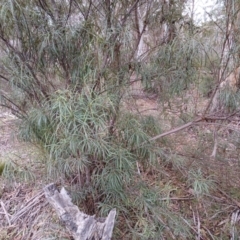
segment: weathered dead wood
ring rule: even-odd
[[[44,188],[46,198],[56,211],[61,220],[63,221],[68,229],[71,233],[75,240],[110,240],[112,236],[112,233],[115,221],[116,209],[112,209],[107,217],[108,218],[102,218],[98,219],[94,216],[90,216],[84,213],[79,211],[78,207],[72,203],[71,199],[63,187],[59,193],[55,184],[51,183]]]

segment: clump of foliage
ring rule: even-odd
[[[143,192],[147,191],[155,196],[156,200],[160,197],[160,193],[156,192],[143,182],[137,170],[137,164],[140,164],[144,170],[149,166],[156,163],[157,159],[160,155],[159,150],[152,144],[146,144],[150,137],[149,133],[155,134],[160,133],[158,129],[149,128],[148,122],[154,123],[154,119],[146,119],[150,117],[137,118],[135,115],[119,112],[123,116],[118,118],[113,129],[110,133],[110,121],[115,112],[111,99],[101,95],[93,98],[91,96],[75,94],[67,90],[63,91],[58,91],[52,95],[50,99],[44,103],[44,107],[40,110],[34,109],[30,111],[27,119],[22,121],[22,126],[21,135],[24,140],[37,142],[44,145],[49,153],[50,159],[46,162],[48,169],[49,175],[59,178],[68,179],[72,184],[72,191],[78,191],[82,193],[79,202],[85,202],[86,207],[85,211],[91,214],[96,213],[100,210],[99,214],[108,212],[112,207],[116,207],[121,215],[125,215],[125,218],[132,223],[142,215],[137,199],[140,198],[143,203],[147,200]],[[155,224],[149,219],[145,217],[146,228],[153,224],[155,230],[151,231],[151,235],[157,232]],[[151,213],[157,202],[151,206],[147,207]],[[90,197],[93,202],[88,202]]]

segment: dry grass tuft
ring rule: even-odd
[[[37,190],[35,186],[24,184],[14,184],[10,187],[4,187],[1,189],[0,224],[0,233],[1,231],[0,239],[3,240],[9,239],[22,240],[27,240],[32,239],[36,240],[51,239],[70,239],[70,236],[61,225],[54,211],[48,203],[44,195],[43,190]]]

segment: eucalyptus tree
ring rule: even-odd
[[[208,66],[211,70],[214,76],[215,82],[214,90],[210,102],[208,110],[212,113],[221,111],[226,113],[232,112],[236,110],[239,104],[239,98],[237,90],[239,83],[238,75],[239,61],[239,50],[238,52],[239,45],[238,36],[239,14],[239,5],[237,1],[227,0],[217,2],[220,3],[212,11],[208,13],[209,21],[203,24],[203,33],[208,31],[208,37],[206,34],[205,39],[210,40],[209,45],[212,50],[208,52],[212,54],[205,54],[209,60],[209,64]]]
[[[101,215],[111,208],[116,207],[121,217],[125,219],[124,224],[120,222],[118,227],[122,229],[127,227],[131,230],[125,234],[129,237],[136,236],[146,239],[157,238],[167,231],[169,235],[174,230],[175,234],[181,236],[190,235],[187,227],[172,213],[161,207],[160,197],[162,193],[142,179],[141,172],[158,164],[158,158],[163,156],[157,142],[147,142],[154,135],[160,133],[160,128],[152,116],[140,116],[127,111],[124,107],[124,95],[133,78],[139,77],[146,85],[153,89],[155,81],[167,91],[171,83],[176,80],[176,71],[172,71],[172,61],[176,64],[181,63],[187,69],[188,65],[176,55],[171,55],[175,50],[181,52],[184,42],[180,48],[177,39],[179,22],[181,22],[184,1],[128,0],[92,0],[88,1],[72,0],[51,1],[47,0],[12,0],[1,1],[0,12],[1,78],[1,105],[11,109],[13,113],[21,119],[20,135],[23,140],[42,144],[50,156],[46,163],[49,176],[66,179],[71,182],[77,198],[89,213],[97,212]],[[169,74],[169,80],[157,81],[163,74]],[[183,79],[185,72],[177,79]],[[191,49],[186,58],[191,56]]]

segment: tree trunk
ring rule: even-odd
[[[220,100],[220,94],[223,90],[227,89],[233,92],[234,93],[236,93],[239,88],[240,82],[240,66],[233,71],[228,76],[219,86],[217,91],[213,99],[212,103],[211,112],[214,112],[224,110],[222,102]]]

